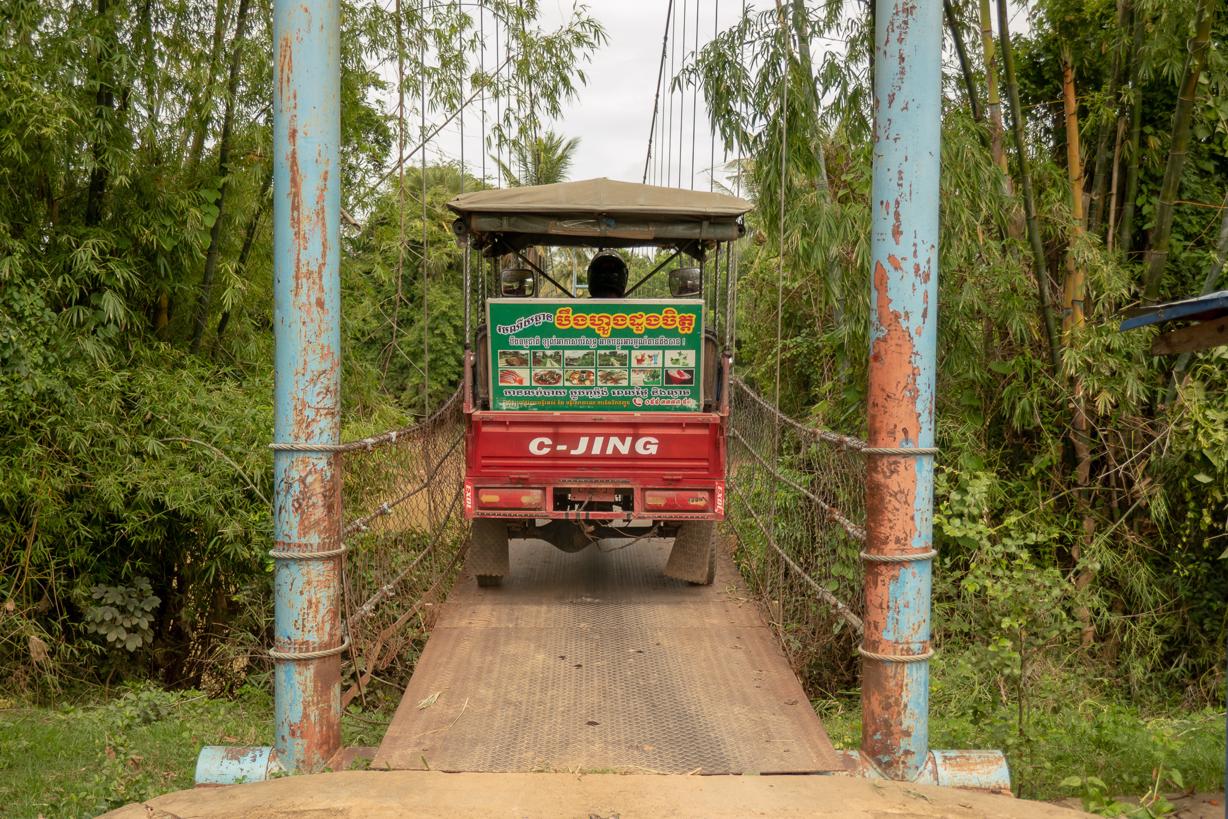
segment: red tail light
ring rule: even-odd
[[[707,512],[712,510],[711,492],[707,490],[646,490],[644,494],[644,502],[646,510],[650,512],[665,511],[698,512]]]
[[[499,487],[495,488],[476,488],[477,508],[492,510],[534,510],[543,508],[545,495],[543,490],[519,487]]]

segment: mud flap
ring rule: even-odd
[[[691,521],[680,524],[664,572],[666,576],[699,585],[709,585],[714,581],[716,556],[715,552],[714,521]]]
[[[507,523],[502,520],[477,518],[472,521],[468,559],[469,570],[478,578],[480,585],[498,585],[498,579],[508,574],[510,566],[509,557],[509,540]]]
[[[590,545],[592,538],[586,537],[581,527],[586,525],[580,521],[553,520],[545,526],[537,528],[532,534],[548,542],[556,548],[564,552],[572,553],[582,551]]]

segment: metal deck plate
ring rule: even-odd
[[[479,589],[471,576],[462,575],[445,605],[372,767],[453,771],[602,771],[721,774],[754,773],[813,773],[842,769],[827,736],[754,602],[744,594],[734,566],[723,555],[713,587],[693,587],[661,575],[671,542],[646,539],[621,549],[565,554],[540,541],[512,541],[511,574],[500,589]],[[614,549],[619,541],[602,541],[601,548]]]

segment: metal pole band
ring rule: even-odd
[[[881,563],[899,563],[916,562],[933,559],[938,554],[937,550],[932,549],[925,552],[913,554],[899,554],[885,555],[875,554],[863,551],[858,554],[863,561]]]
[[[928,661],[935,653],[932,648],[927,648],[923,653],[915,655],[890,655],[871,652],[859,645],[858,652],[862,657],[883,662],[899,663],[904,664]]]
[[[900,455],[904,456],[923,455],[928,455],[932,456],[938,454],[939,449],[935,447],[864,447],[860,450],[863,454],[874,455]]]
[[[270,649],[267,654],[275,660],[292,661],[302,661],[326,658],[344,653],[351,645],[347,636],[340,645],[332,648],[308,652],[286,652]]]
[[[303,552],[279,550],[271,550],[268,552],[269,556],[275,559],[288,560],[309,560],[322,559],[341,556],[345,554],[348,550],[347,546],[343,545],[336,549],[319,552]]]
[[[269,449],[276,451],[306,452],[310,453],[319,452],[338,452],[353,448],[350,444],[310,443],[275,442],[268,445]]]

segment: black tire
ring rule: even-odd
[[[716,570],[717,556],[717,541],[714,535],[710,540],[707,573],[706,578],[702,583],[688,581],[690,585],[701,586],[708,586],[714,584]]]
[[[688,521],[679,524],[665,569],[666,576],[685,581],[693,585],[711,585],[715,578],[716,550],[715,529],[713,521]]]
[[[509,571],[509,542],[508,525],[504,520],[478,518],[473,520],[470,536],[468,563],[470,571],[476,576],[480,587],[494,587],[500,585],[501,580]]]

